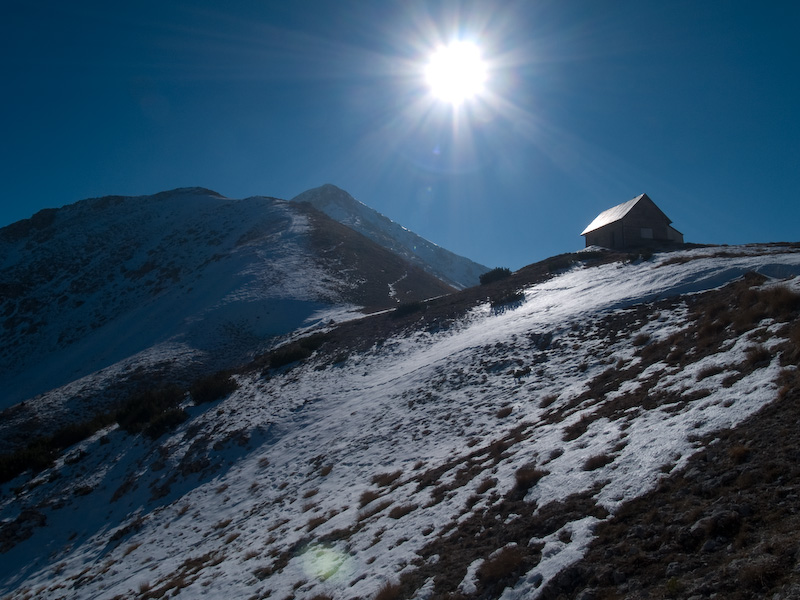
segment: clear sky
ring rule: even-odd
[[[232,198],[262,195],[290,198],[309,188],[330,182],[429,240],[486,265],[514,268],[584,246],[579,232],[601,211],[645,192],[664,210],[688,241],[732,244],[800,239],[800,1],[571,0],[502,2],[326,1],[55,1],[5,0],[0,21],[0,174],[2,178],[1,226],[29,216],[44,207],[58,207],[90,196],[149,194],[178,187],[204,186]],[[434,49],[459,38],[479,47],[487,68],[484,91],[456,106],[432,97],[423,73]]]

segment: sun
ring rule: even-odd
[[[487,77],[487,68],[478,46],[472,42],[466,41],[455,41],[446,46],[439,47],[431,56],[425,70],[425,77],[432,93],[438,99],[456,106],[467,100],[476,96],[483,91]]]

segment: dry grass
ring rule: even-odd
[[[595,455],[591,457],[586,460],[583,466],[583,471],[591,471],[596,470],[605,466],[613,462],[614,458],[611,454],[601,454],[599,455]]]
[[[393,472],[387,473],[377,474],[372,477],[372,483],[381,487],[385,487],[390,485],[396,481],[402,474],[402,470],[398,470]]]
[[[732,447],[728,450],[728,454],[730,458],[734,463],[738,465],[743,463],[747,461],[750,456],[751,452],[750,448],[744,445],[739,444]]]
[[[362,508],[383,495],[381,493],[375,490],[365,490],[361,495],[359,501],[359,508]]]
[[[522,562],[524,557],[524,553],[520,547],[514,545],[505,547],[482,563],[477,572],[478,578],[485,582],[498,580],[508,576],[518,569]]]
[[[508,416],[512,413],[514,407],[508,406],[502,408],[497,411],[496,416],[498,418],[504,418]]]
[[[486,478],[481,482],[476,490],[476,494],[483,494],[489,490],[497,485],[498,481],[496,478]]]
[[[554,395],[548,395],[543,398],[540,402],[539,407],[544,409],[550,406],[557,400],[558,396]]]
[[[532,487],[543,477],[548,474],[548,472],[539,468],[535,463],[529,463],[519,468],[515,474],[516,488],[520,491],[526,491]]]
[[[716,375],[725,372],[725,367],[718,365],[709,365],[711,366],[705,367],[698,372],[696,376],[696,380],[699,381]]]
[[[362,521],[377,514],[385,509],[393,503],[389,500],[384,500],[369,508],[360,512],[358,518],[359,521]]]
[[[413,511],[417,509],[419,505],[413,504],[405,504],[407,505],[396,506],[389,512],[388,516],[393,519],[399,519]]]
[[[401,587],[398,583],[386,582],[378,591],[373,600],[395,600],[401,597]]]

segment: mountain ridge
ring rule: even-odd
[[[331,184],[326,184],[302,193],[292,199],[292,202],[307,202],[333,219],[347,226],[429,272],[458,289],[462,289],[478,285],[480,276],[490,269],[451,252],[419,236],[362,203],[343,190]]]
[[[344,317],[347,310],[354,314],[358,307],[382,308],[453,291],[450,287],[385,250],[315,211],[277,198],[258,197],[236,200],[202,188],[183,188],[150,196],[97,198],[38,213],[31,218],[0,230],[0,307],[4,343],[0,351],[0,374],[5,384],[3,407],[118,364],[124,369],[129,358],[148,351],[155,366],[170,354],[158,350],[167,344],[179,358],[173,368],[196,370],[240,363],[279,336],[289,334],[318,312]]]

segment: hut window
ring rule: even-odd
[[[653,239],[653,232],[652,228],[641,228],[641,238],[644,239]]]

